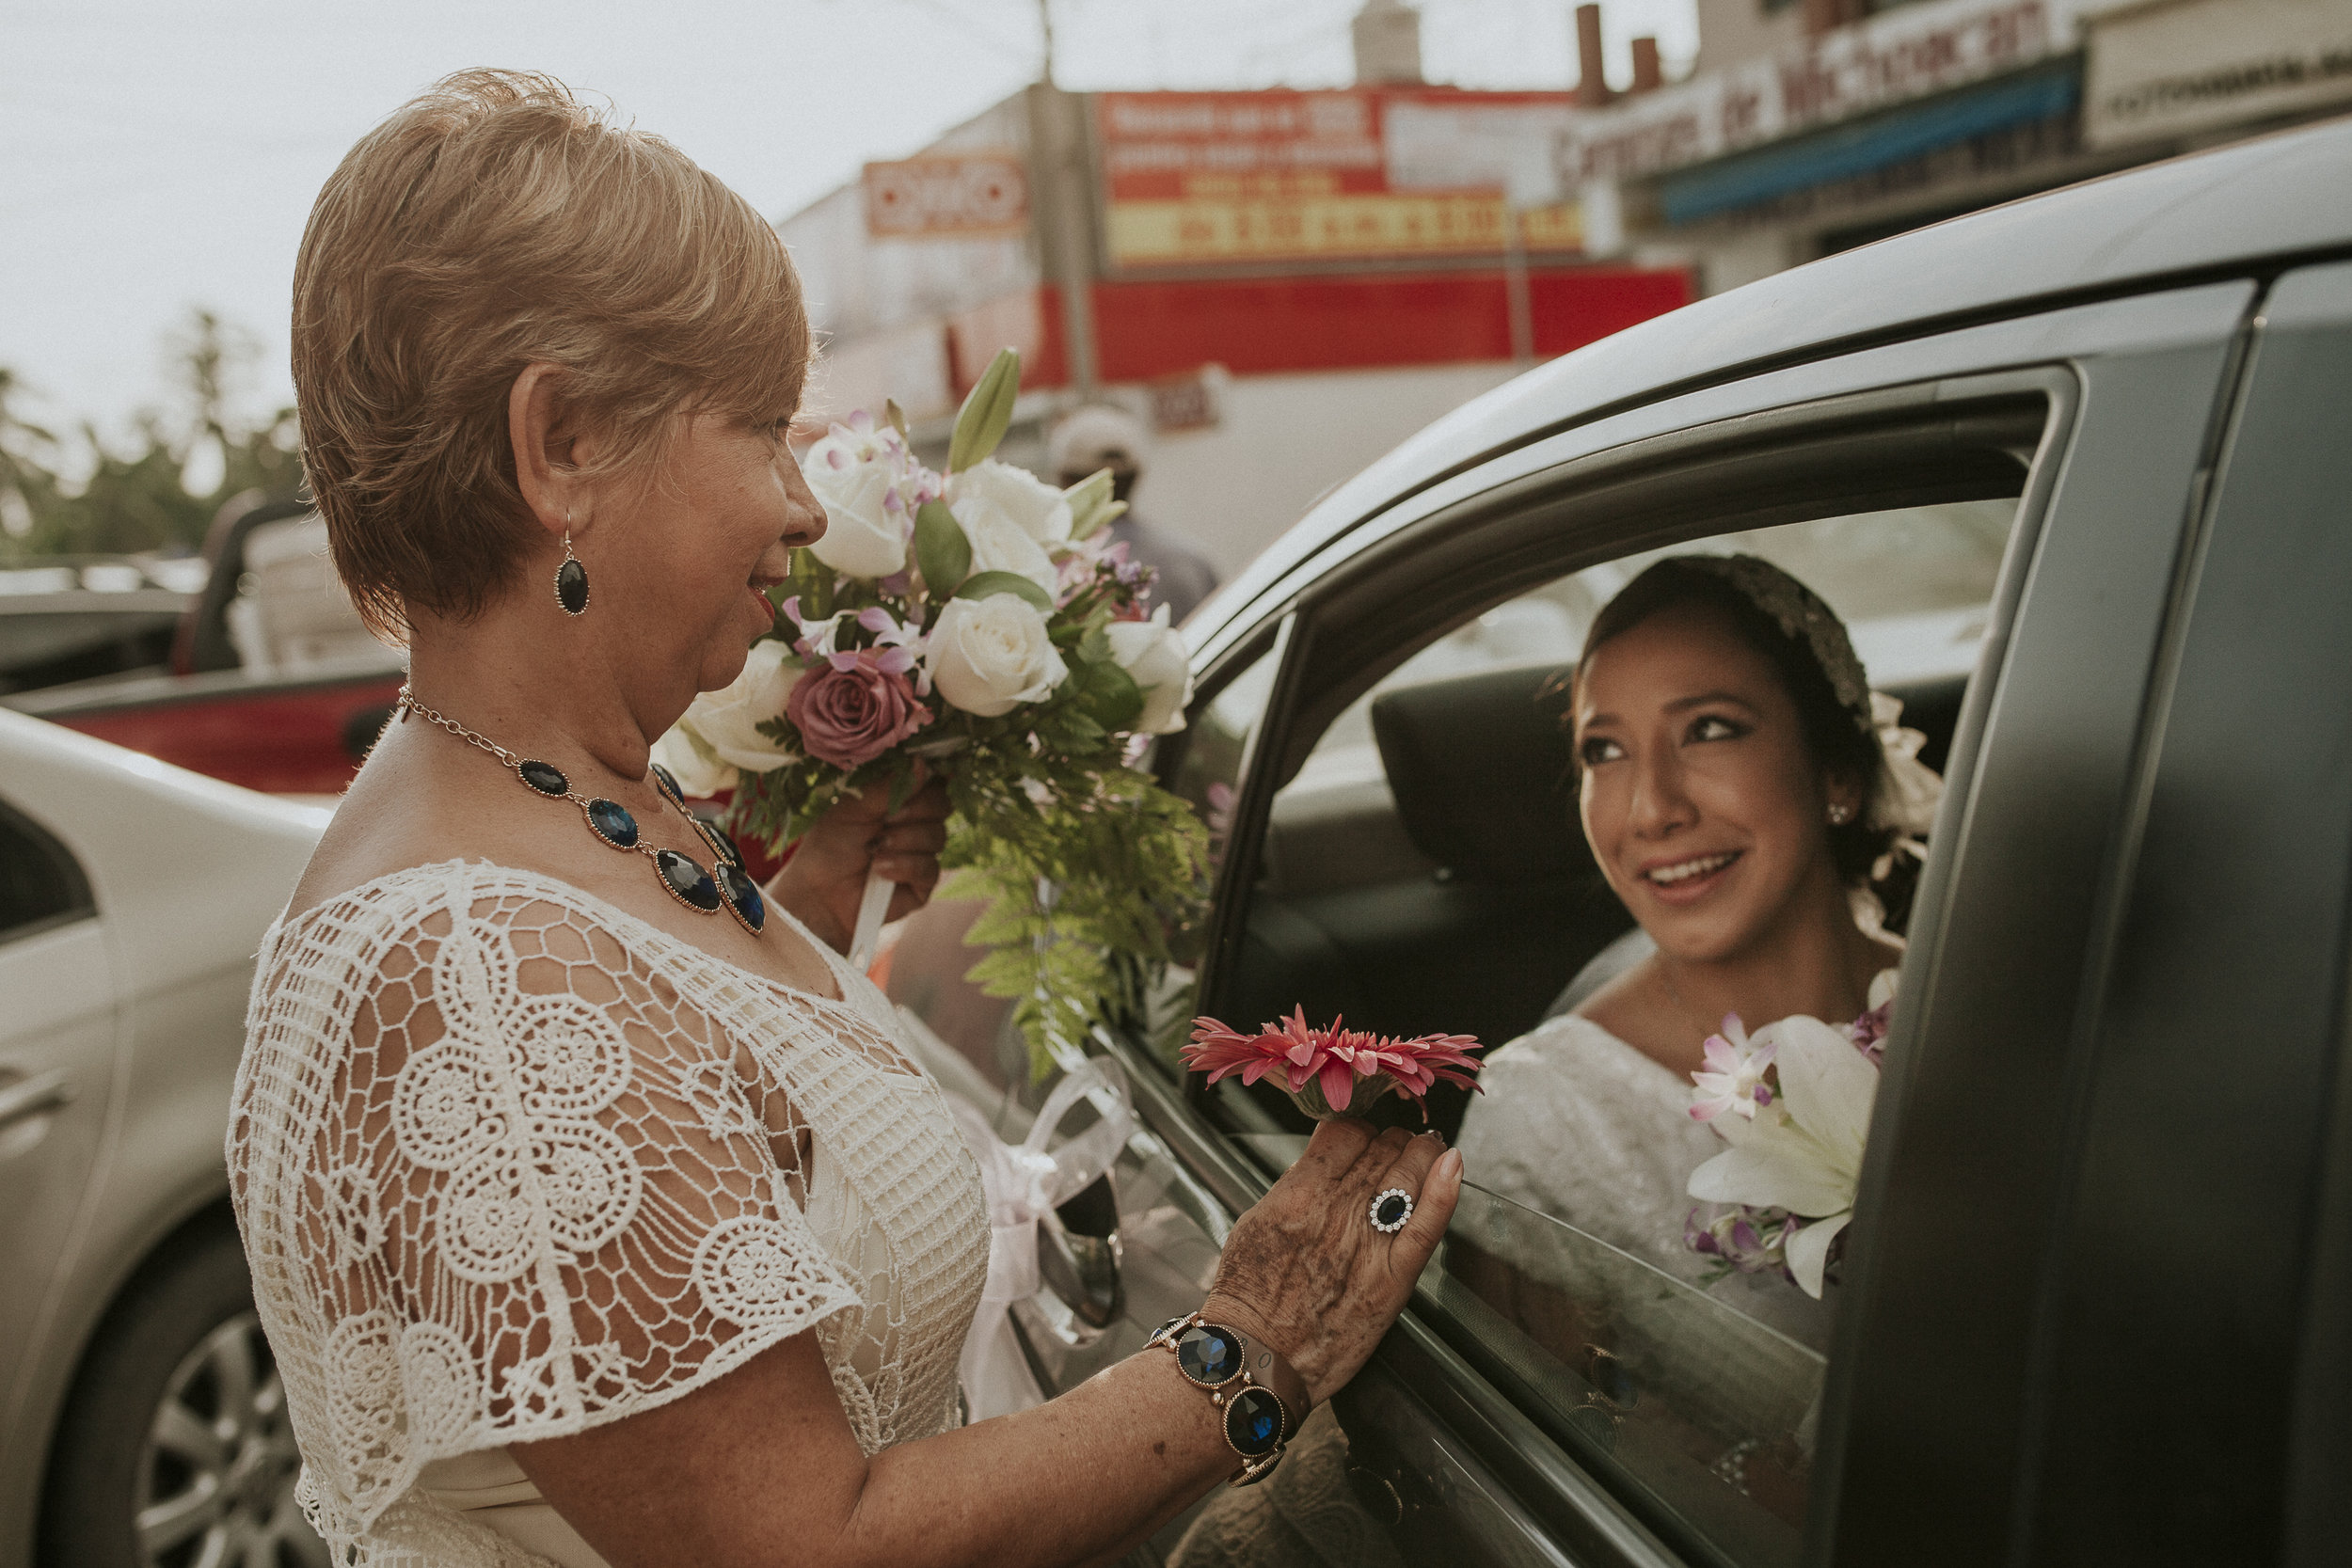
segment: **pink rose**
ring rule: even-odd
[[[793,688],[786,710],[811,755],[847,770],[854,770],[896,746],[930,721],[933,715],[916,697],[905,673],[882,668],[877,650],[867,649],[850,657],[839,656],[808,671]]]

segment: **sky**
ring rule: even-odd
[[[55,428],[123,432],[138,409],[167,404],[166,342],[197,307],[215,310],[247,336],[251,356],[231,385],[234,405],[254,416],[292,401],[285,327],[294,260],[310,201],[339,158],[370,125],[446,71],[484,64],[545,70],[672,140],[774,218],[854,178],[864,161],[901,156],[1036,78],[1042,60],[1038,0],[0,0],[0,361],[30,385],[30,414]],[[1339,86],[1353,75],[1346,24],[1361,0],[1053,0],[1057,81],[1072,90]],[[1571,0],[1422,0],[1424,71],[1432,81],[1491,88],[1565,88],[1575,77]],[[1606,0],[1604,24],[1610,79],[1626,82],[1633,35],[1659,36],[1671,77],[1696,51],[1694,0]]]

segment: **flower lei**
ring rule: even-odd
[[[1719,1275],[1776,1273],[1819,1300],[1851,1219],[1893,999],[1889,997],[1840,1030],[1803,1015],[1782,1020],[1749,1035],[1735,1014],[1705,1044],[1706,1068],[1694,1073],[1690,1116],[1712,1126],[1731,1147],[1700,1165],[1688,1180],[1689,1196],[1729,1207],[1707,1220],[1695,1207],[1686,1216],[1684,1239],[1691,1250],[1718,1262]]]

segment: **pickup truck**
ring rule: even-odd
[[[0,652],[19,651],[8,667],[24,678],[162,651],[167,636],[168,660],[0,695],[2,705],[218,779],[272,794],[339,796],[387,719],[402,680],[401,656],[366,633],[326,560],[325,526],[307,502],[246,497],[225,507],[207,545],[208,572],[188,562],[154,563],[137,584],[118,584],[101,595],[94,573],[142,574],[131,564],[49,566],[46,578],[22,586],[48,590],[0,598]]]

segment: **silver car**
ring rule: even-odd
[[[37,720],[0,708],[0,1565],[323,1564],[326,1556],[292,1500],[297,1458],[229,1207],[222,1148],[255,952],[324,828],[328,813],[205,778]]]
[[[1153,1545],[1175,1561],[1756,1568],[1843,1564],[2344,1563],[2352,1524],[2352,1076],[2344,1049],[2352,878],[2352,120],[2153,166],[1839,254],[1627,329],[1467,404],[1344,484],[1188,620],[1199,695],[1154,765],[1208,818],[1218,854],[1214,910],[1177,1009],[1249,1026],[1292,1009],[1384,1033],[1471,1032],[1494,1045],[1535,1030],[1617,960],[1629,922],[1578,830],[1559,685],[1599,604],[1661,551],[1751,551],[1807,578],[1849,624],[1875,683],[1901,700],[1947,788],[1905,913],[1910,940],[1840,1278],[1819,1304],[1760,1275],[1706,1280],[1678,1223],[1615,1245],[1607,1137],[1566,1132],[1527,1157],[1591,1172],[1583,1206],[1529,1192],[1505,1148],[1473,1160],[1451,1231],[1394,1332],[1263,1486],[1224,1494]],[[1094,1203],[1044,1223],[1045,1291],[1011,1317],[1041,1394],[1133,1351],[1162,1315],[1194,1307],[1221,1230],[1294,1157],[1306,1123],[1270,1084],[1203,1086],[1139,1018],[1091,1043],[1124,1069],[1142,1129]],[[908,932],[891,987],[999,1099],[1004,1137],[1027,1127],[996,1019],[952,981],[973,959],[946,910]],[[1431,1112],[1452,1133],[1466,1101],[1440,1088]]]

